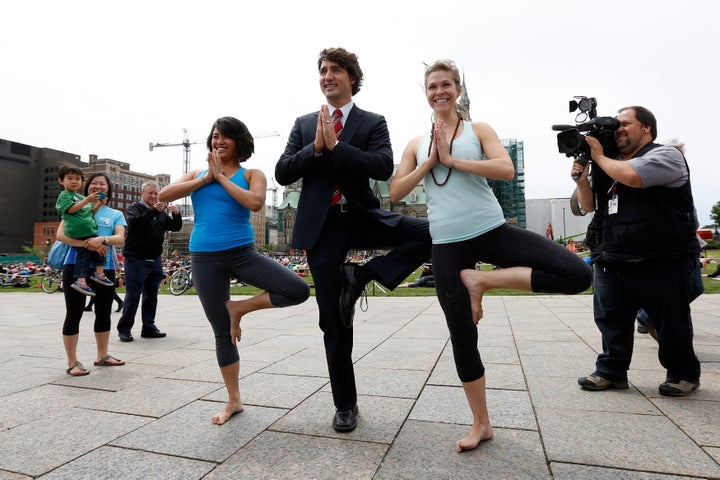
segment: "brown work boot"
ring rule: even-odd
[[[665,382],[659,386],[659,394],[667,396],[674,396],[679,397],[688,395],[701,386],[699,381],[695,382],[671,378],[666,378]]]
[[[584,390],[598,391],[605,390],[609,388],[624,389],[628,389],[628,382],[625,380],[611,380],[604,378],[595,372],[588,376],[579,378],[578,383]]]

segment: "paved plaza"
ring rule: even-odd
[[[167,339],[141,339],[137,321],[132,343],[121,343],[113,329],[109,353],[128,362],[123,367],[96,367],[91,313],[81,323],[79,358],[91,374],[80,378],[67,375],[61,334],[64,306],[62,294],[10,292],[0,294],[0,479],[377,479],[720,479],[720,295],[702,295],[693,305],[696,351],[703,368],[700,390],[686,398],[660,397],[657,387],[665,378],[657,359],[657,344],[650,336],[637,334],[628,390],[593,392],[580,390],[575,379],[592,372],[601,339],[592,319],[592,296],[485,296],[484,317],[479,326],[479,347],[487,369],[488,404],[496,435],[472,452],[455,453],[454,442],[468,431],[472,418],[453,365],[449,335],[436,297],[369,297],[369,310],[356,313],[354,356],[360,407],[357,429],[349,434],[336,433],[330,425],[334,411],[314,297],[300,306],[255,312],[242,320],[240,386],[246,409],[221,427],[213,425],[210,419],[227,398],[215,357],[213,336],[196,295],[160,296],[157,322]],[[113,312],[113,328],[120,315]]]

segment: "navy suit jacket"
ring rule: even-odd
[[[387,180],[393,172],[393,155],[386,121],[383,116],[363,110],[354,105],[344,123],[341,138],[332,151],[324,149],[318,157],[314,153],[313,148],[319,112],[311,113],[297,118],[289,136],[286,148],[276,165],[275,178],[281,185],[288,185],[302,178],[302,187],[293,234],[292,248],[310,250],[317,241],[329,210],[334,184],[338,184],[343,194],[352,208],[391,226],[397,225],[402,216],[380,209],[379,201],[370,188],[370,179]]]

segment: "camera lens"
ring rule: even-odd
[[[559,153],[563,153],[572,155],[581,149],[585,142],[584,138],[577,129],[571,129],[564,131],[557,134]]]

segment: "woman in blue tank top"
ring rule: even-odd
[[[433,243],[432,260],[437,295],[450,331],[456,368],[474,417],[472,430],[454,445],[457,451],[472,449],[493,435],[485,398],[485,371],[477,346],[477,324],[483,315],[482,300],[485,291],[495,288],[510,288],[536,292],[579,293],[587,289],[592,282],[592,271],[580,258],[560,245],[540,235],[506,224],[501,208],[486,179],[511,180],[515,175],[513,163],[494,130],[487,123],[463,121],[466,110],[456,102],[462,91],[459,71],[453,61],[441,60],[430,65],[425,72],[426,97],[435,118],[431,131],[410,141],[403,154],[401,163],[390,187],[391,201],[396,202],[408,195],[419,182],[424,180],[427,196],[430,231]],[[478,261],[494,264],[503,268],[491,271],[476,270],[475,266]]]
[[[240,321],[244,315],[260,309],[289,306],[304,302],[309,296],[309,285],[293,272],[272,259],[259,254],[253,243],[254,235],[250,220],[250,211],[259,211],[265,203],[267,183],[262,170],[246,169],[241,166],[254,152],[254,140],[244,123],[233,117],[222,117],[215,122],[207,139],[208,157],[208,169],[189,172],[160,191],[158,198],[165,203],[190,195],[195,218],[189,245],[193,270],[193,281],[205,313],[212,327],[215,336],[217,361],[230,399],[223,410],[212,416],[212,422],[218,425],[225,423],[233,414],[241,412],[244,408],[239,394],[239,357],[236,343],[241,337]],[[261,293],[245,300],[230,301],[230,277],[262,289]]]

